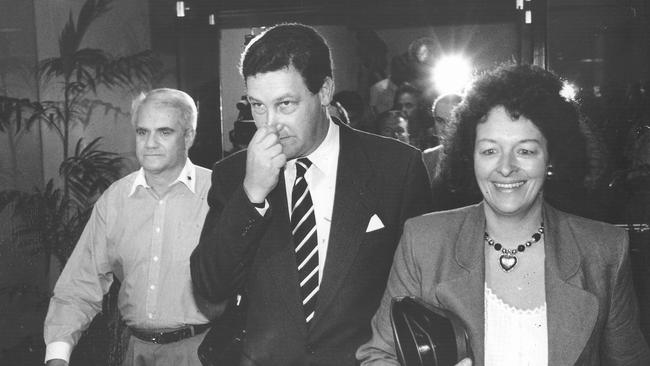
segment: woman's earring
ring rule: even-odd
[[[548,179],[554,176],[553,166],[554,165],[550,164],[547,166],[546,173],[547,179]]]

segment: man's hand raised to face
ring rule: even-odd
[[[246,165],[246,173],[243,184],[246,193],[251,203],[262,203],[270,192],[274,189],[278,182],[280,170],[286,163],[286,156],[284,155],[278,132],[279,128],[275,125],[265,125],[258,128],[248,146]]]

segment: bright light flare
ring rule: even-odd
[[[576,97],[578,89],[574,84],[570,82],[565,80],[564,82],[563,80],[563,86],[560,92],[560,95],[565,98],[565,99],[570,101],[574,101]]]
[[[463,90],[471,80],[472,70],[470,62],[464,57],[460,55],[452,55],[441,58],[435,65],[433,73],[433,79],[436,89],[441,95],[450,93],[461,94]]]

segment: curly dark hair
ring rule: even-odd
[[[332,77],[332,64],[329,47],[324,39],[314,28],[299,23],[286,23],[274,26],[256,37],[248,44],[241,57],[240,64],[240,72],[244,78],[258,74],[280,70],[292,66],[301,74],[308,89],[315,94],[321,89],[326,77]]]
[[[545,195],[568,185],[575,187],[583,184],[587,170],[587,159],[585,137],[581,131],[577,106],[560,95],[562,81],[554,74],[536,66],[526,65],[504,65],[479,77],[467,92],[463,100],[454,111],[453,121],[443,133],[444,153],[442,157],[442,176],[452,190],[480,197],[480,193],[474,176],[473,159],[477,124],[485,122],[489,111],[498,106],[503,106],[513,120],[523,117],[531,121],[541,132],[547,140],[549,156],[553,174],[545,186]]]

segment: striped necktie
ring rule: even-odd
[[[313,319],[319,286],[319,264],[316,225],[313,205],[307,182],[305,179],[305,173],[312,163],[308,158],[299,158],[296,163],[296,177],[292,192],[291,226],[293,239],[295,246],[296,261],[299,275],[301,296],[306,322],[308,323]]]

